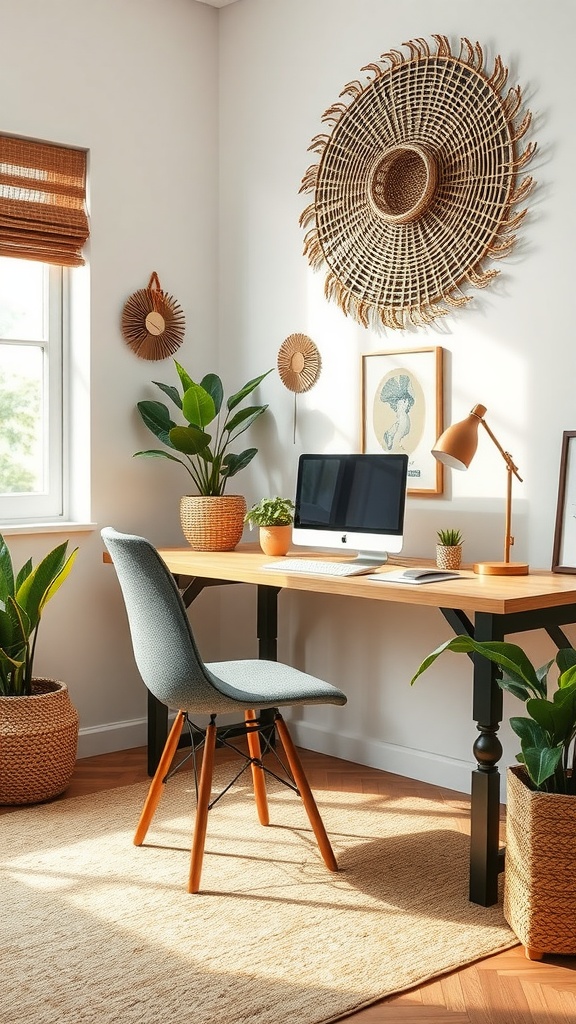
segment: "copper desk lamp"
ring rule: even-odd
[[[515,541],[511,533],[512,474],[516,476],[518,480],[522,480],[510,454],[504,450],[483,417],[487,408],[480,404],[474,406],[467,418],[447,428],[438,440],[431,454],[446,466],[459,470],[466,470],[472,461],[478,445],[478,428],[481,423],[507,463],[507,474],[504,561],[498,562],[484,562],[473,564],[474,572],[484,575],[524,575],[529,573],[528,563],[510,562],[510,550]]]

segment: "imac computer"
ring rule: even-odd
[[[296,489],[293,543],[307,547],[357,551],[357,560],[363,564],[379,565],[385,562],[389,553],[398,553],[402,550],[407,477],[408,457],[404,454],[302,454],[299,459]]]

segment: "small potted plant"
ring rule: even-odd
[[[537,670],[520,647],[506,642],[476,641],[467,636],[458,636],[444,643],[424,660],[413,677],[412,683],[446,650],[461,653],[473,653],[494,662],[503,673],[498,685],[525,703],[527,717],[512,717],[509,724],[520,739],[521,751],[517,755],[518,764],[507,769],[507,798],[504,915],[522,943],[529,959],[540,959],[546,953],[576,955],[576,881],[574,872],[576,843],[576,649],[561,648],[554,659]],[[549,671],[553,665],[558,671],[557,686],[549,697]]]
[[[438,567],[442,569],[456,569],[460,567],[462,555],[462,547],[463,539],[460,531],[453,529],[445,529],[437,531],[436,562]]]
[[[268,405],[239,406],[258,386],[271,370],[249,381],[238,391],[225,400],[222,382],[219,376],[213,373],[208,374],[197,384],[182,366],[174,359],[181,389],[159,382],[153,382],[171,401],[184,418],[185,424],[176,423],[166,405],[158,401],[142,401],[136,404],[141,417],[147,427],[169,450],[153,449],[135,452],[135,457],[162,458],[181,464],[192,480],[198,494],[183,496],[180,503],[180,516],[183,533],[195,550],[233,550],[241,538],[246,504],[243,495],[228,495],[224,493],[229,479],[247,466],[257,453],[257,448],[248,448],[237,454],[230,451],[231,444],[267,409]]]
[[[249,523],[251,530],[255,525],[259,526],[259,538],[261,547],[264,553],[273,556],[286,554],[290,546],[292,534],[292,526],[295,506],[291,499],[276,496],[271,498],[265,498],[255,505],[246,513],[244,521]]]
[[[15,574],[9,549],[0,534],[0,804],[25,804],[45,801],[63,792],[71,779],[76,759],[79,718],[64,682],[34,677],[34,661],[39,625],[45,606],[66,579],[75,561],[78,549],[67,555],[67,542],[59,545],[34,568],[30,559]]]

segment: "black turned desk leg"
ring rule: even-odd
[[[259,659],[277,661],[277,641],[278,625],[277,596],[281,588],[261,585],[257,585],[257,634],[259,646]]]
[[[258,655],[260,659],[277,661],[277,644],[278,624],[277,597],[280,588],[261,585],[257,585],[257,621]],[[274,726],[275,714],[274,709],[263,709],[260,714],[260,719],[263,726]],[[274,727],[271,731],[272,743],[274,738]]]
[[[147,725],[147,769],[149,777],[154,775],[164,747],[168,733],[168,708],[155,697],[152,693],[148,690]]]
[[[497,666],[483,658],[474,657],[473,714],[479,733],[473,747],[477,768],[472,774],[471,811],[470,888],[470,901],[488,907],[498,902],[498,874],[502,867],[499,851],[500,778],[498,763],[502,755],[502,746],[497,735],[503,712],[503,694],[497,682]],[[492,615],[480,613],[476,615],[475,636],[477,640],[502,640],[502,634]]]

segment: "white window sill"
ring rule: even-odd
[[[59,522],[10,524],[8,523],[4,524],[0,523],[0,533],[4,536],[33,534],[66,533],[84,533],[93,532],[98,528],[98,524],[94,523],[86,523],[71,521],[57,521]]]

